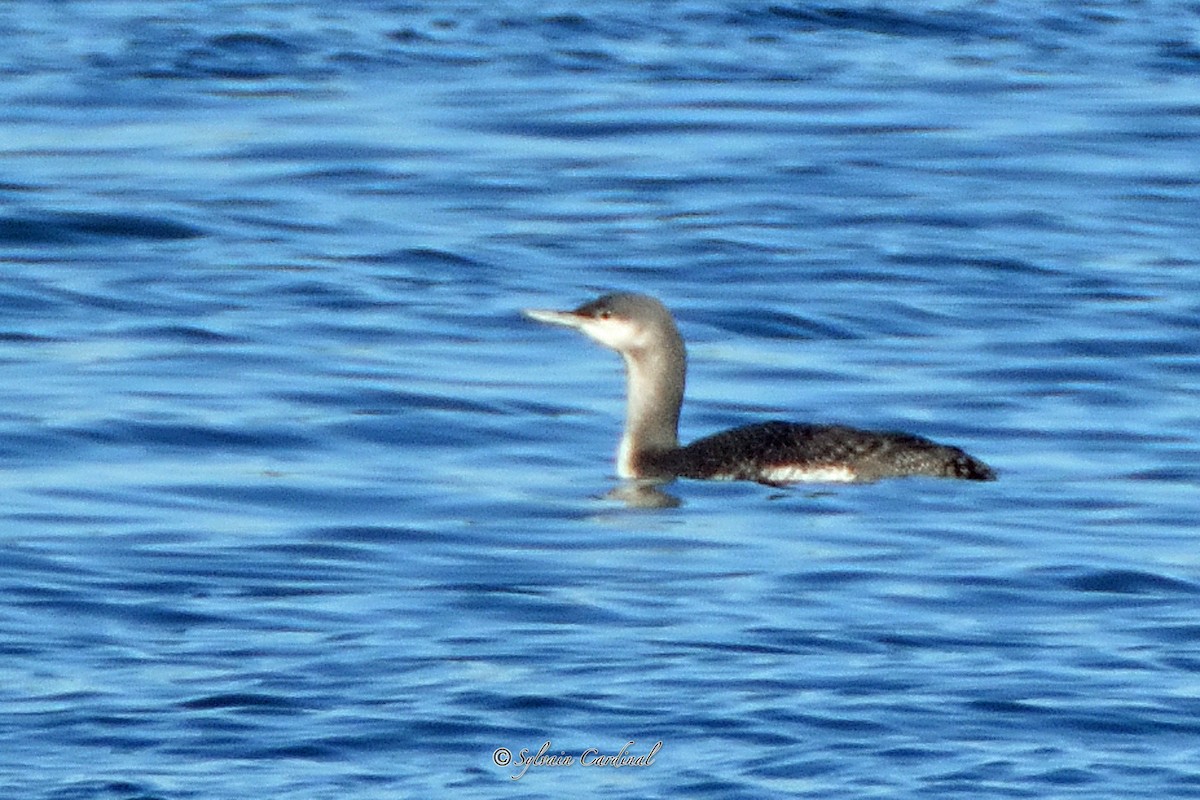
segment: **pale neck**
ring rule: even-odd
[[[665,452],[678,448],[678,423],[683,397],[686,369],[686,356],[683,343],[676,332],[671,331],[672,336],[648,349],[624,353],[627,376],[627,410],[626,423],[618,457],[618,473],[623,479],[640,477],[638,465],[643,455]]]

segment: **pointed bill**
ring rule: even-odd
[[[540,309],[525,309],[523,315],[540,322],[578,329],[585,320],[574,312]]]

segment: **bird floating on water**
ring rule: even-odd
[[[678,477],[715,480],[747,480],[772,485],[806,482],[867,482],[889,477],[928,476],[974,480],[994,480],[994,470],[960,449],[906,433],[865,431],[845,426],[772,421],[735,428],[679,446],[678,427],[686,375],[686,349],[670,311],[656,298],[640,294],[612,292],[570,311],[528,309],[524,315],[540,322],[569,327],[622,354],[627,372],[627,417],[617,456],[617,473],[622,478],[664,482]]]

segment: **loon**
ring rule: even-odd
[[[906,433],[865,431],[840,425],[808,424],[772,421],[735,428],[679,446],[678,427],[686,375],[686,349],[670,311],[657,299],[643,294],[609,293],[570,311],[527,309],[523,314],[536,321],[573,328],[623,356],[627,375],[627,417],[616,460],[619,478],[662,482],[678,478],[718,480],[748,480],[773,486],[801,482],[869,482],[889,477],[930,476],[984,481],[996,479],[992,469],[960,449]]]

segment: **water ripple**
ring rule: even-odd
[[[333,797],[492,796],[515,788],[494,753],[664,745],[647,769],[531,768],[518,787],[525,796],[723,797],[1010,795],[1186,796],[1200,779],[1186,742],[1197,732],[1200,631],[1196,624],[1197,300],[1195,48],[1170,4],[971,3],[693,2],[679,4],[379,3],[2,3],[0,241],[6,276],[0,295],[0,477],[6,491],[0,565],[0,780],[5,796],[39,798]],[[521,307],[568,306],[619,287],[657,293],[676,311],[691,359],[683,437],[774,416],[909,430],[957,442],[1000,468],[1001,480],[983,487],[928,480],[788,488],[680,481],[658,492],[614,494],[613,461],[624,413],[620,358],[519,316]]]
[[[186,240],[204,236],[204,231],[191,225],[160,217],[116,213],[76,212],[18,216],[12,216],[0,219],[0,243],[19,246],[92,243],[109,239],[136,239],[152,241]]]

